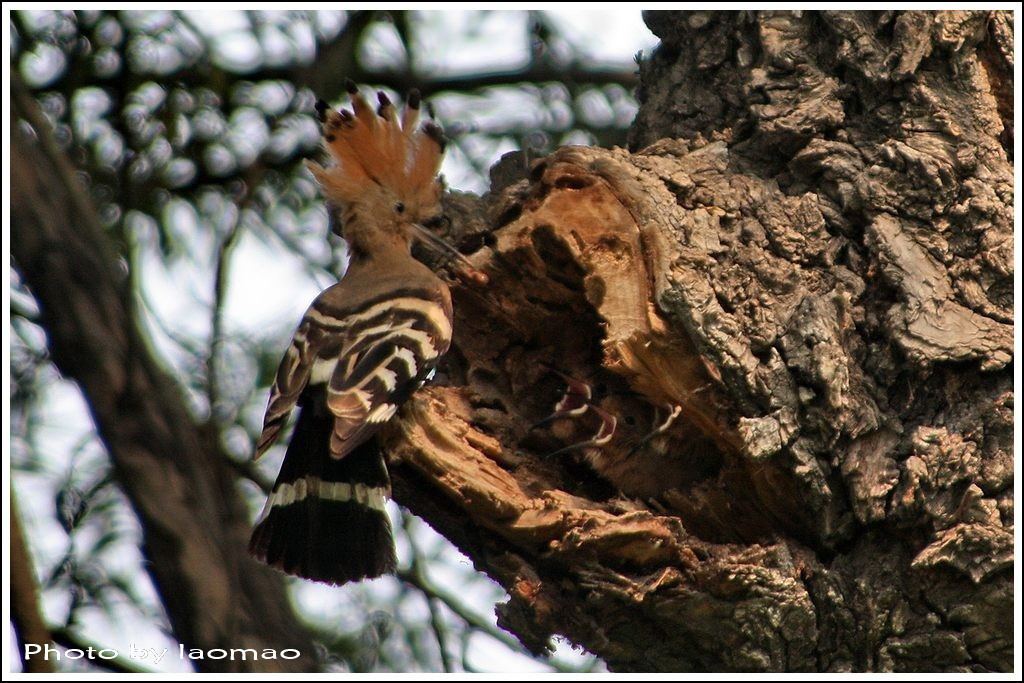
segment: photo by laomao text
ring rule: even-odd
[[[128,650],[92,647],[63,649],[50,644],[29,643],[24,645],[23,659],[27,662],[32,659],[41,659],[49,661],[110,660],[122,657],[154,664],[159,664],[172,652],[171,648],[142,647],[130,642]],[[179,644],[176,653],[180,660],[207,660],[250,661],[283,659],[288,660],[298,659],[302,655],[298,649],[290,648],[278,650],[270,648],[214,648],[205,650],[198,648],[188,648],[183,644]]]

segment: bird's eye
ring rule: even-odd
[[[397,213],[401,214],[405,211],[405,207],[404,203],[400,202],[398,202],[394,205],[394,209]]]

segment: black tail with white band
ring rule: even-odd
[[[331,458],[329,448],[334,419],[327,409],[325,386],[309,387],[301,397],[299,415],[280,473],[251,537],[250,553],[286,573],[335,585],[394,572],[395,558],[391,526],[385,507],[390,488],[387,469],[375,440],[365,442],[341,459]]]

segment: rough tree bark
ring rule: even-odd
[[[79,384],[114,466],[116,479],[135,509],[143,530],[143,553],[177,639],[189,649],[242,648],[300,649],[300,659],[204,659],[194,661],[200,671],[309,671],[319,667],[309,634],[296,620],[279,575],[248,557],[246,543],[250,527],[248,512],[236,487],[237,477],[213,430],[193,420],[174,381],[166,376],[144,341],[133,314],[127,280],[88,197],[31,96],[15,78],[12,95],[11,195],[12,256],[38,303],[53,360],[62,373]]]
[[[486,290],[456,289],[457,336],[440,381],[420,392],[383,437],[391,454],[396,498],[429,521],[510,592],[499,622],[539,652],[557,633],[603,657],[613,670],[789,670],[1006,671],[1012,668],[1013,293],[1012,18],[1007,12],[653,13],[645,19],[663,43],[641,66],[641,110],[631,135],[633,150],[563,149],[521,173],[513,156],[494,169],[492,192],[482,200],[453,196],[454,235],[492,277]],[[598,457],[545,456],[580,435],[571,423],[531,429],[550,409],[563,381],[545,363],[601,388],[601,406],[619,416],[619,433]],[[669,453],[629,446],[671,404],[683,411],[664,437]]]

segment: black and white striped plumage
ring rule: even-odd
[[[336,585],[394,571],[395,557],[390,525],[384,506],[390,489],[387,469],[373,436],[432,372],[452,340],[452,305],[448,287],[436,274],[411,256],[411,242],[418,237],[436,242],[419,223],[437,213],[441,187],[436,177],[444,141],[435,125],[417,126],[419,99],[412,96],[401,118],[383,94],[376,113],[351,85],[354,112],[334,111],[319,103],[326,145],[336,163],[328,168],[310,165],[330,204],[340,217],[341,233],[349,245],[350,265],[341,281],[323,292],[307,310],[282,361],[274,383],[256,453],[257,458],[276,441],[295,406],[300,412],[279,475],[253,532],[249,549],[256,558],[291,574]]]
[[[420,282],[373,294],[362,288],[358,271],[324,292],[307,311],[282,362],[272,392],[256,454],[260,454],[274,442],[296,405],[300,414],[279,475],[253,533],[249,549],[259,559],[292,575],[337,584],[392,572],[395,562],[390,526],[384,507],[390,489],[384,459],[371,438],[426,378],[450,345],[453,313],[447,288],[429,270],[410,267]]]

